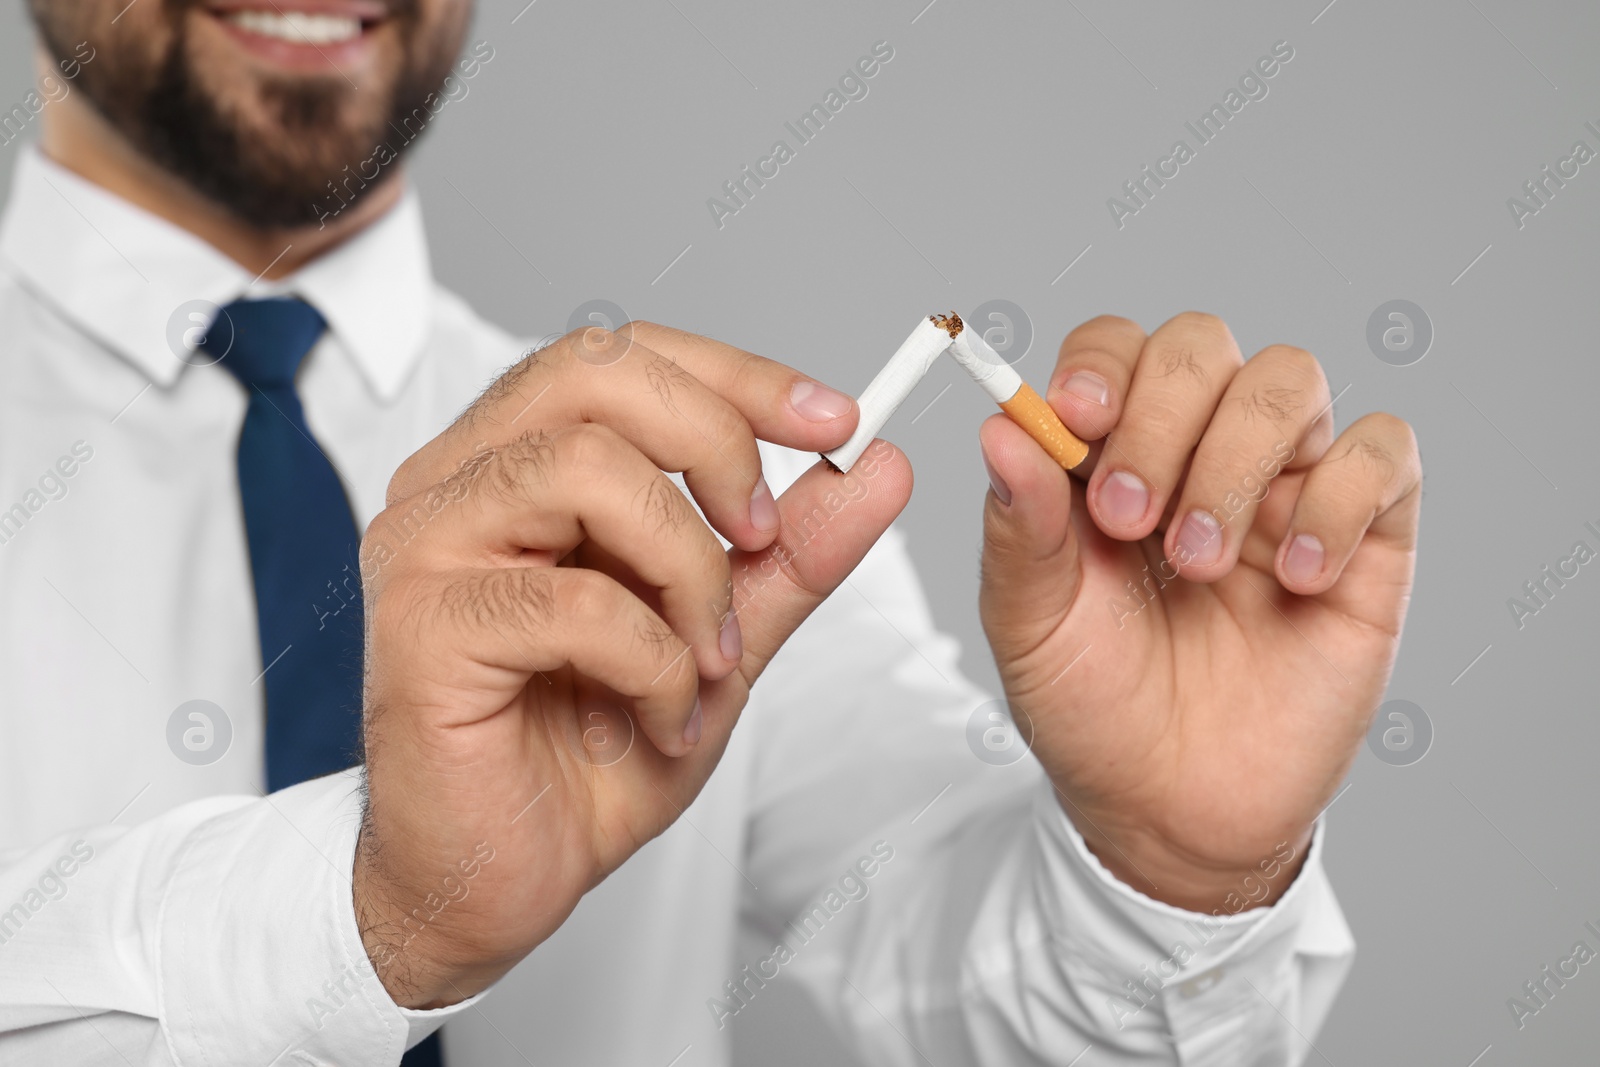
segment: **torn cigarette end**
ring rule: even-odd
[[[1068,470],[1073,469],[1085,459],[1089,450],[1088,445],[1070,432],[1046,401],[1029,384],[1023,383],[1013,397],[1000,403],[1002,410],[1040,444],[1059,465]]]
[[[1088,445],[1072,434],[1045,400],[1020,377],[975,329],[960,329],[948,349],[952,355],[1013,421],[1038,442],[1063,469],[1071,470],[1085,459],[1089,450]]]
[[[847,472],[943,352],[947,351],[994,401],[1065,469],[1075,468],[1088,455],[1089,447],[1070,432],[1053,410],[987,342],[978,331],[967,328],[956,311],[926,316],[858,397],[860,415],[856,430],[844,444],[821,455],[835,471]]]

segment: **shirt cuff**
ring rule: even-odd
[[[1164,1020],[1182,1063],[1217,1062],[1216,1051],[1239,1044],[1262,1015],[1285,1018],[1302,1016],[1297,964],[1303,956],[1345,959],[1353,955],[1354,943],[1322,866],[1324,827],[1316,823],[1303,863],[1293,883],[1271,906],[1210,915],[1179,908],[1151,898],[1113,875],[1092,853],[1047,784],[1035,797],[1046,890],[1041,893],[1053,939],[1099,974],[1106,995],[1104,1023],[1120,1031],[1145,1012]],[[1240,900],[1259,894],[1265,872],[1254,884],[1237,887]],[[1286,843],[1275,857],[1263,857],[1270,872],[1272,859],[1293,861]]]
[[[356,769],[297,785],[208,820],[192,832],[175,867],[158,922],[158,996],[169,1043],[179,1064],[225,1067],[242,1063],[397,1064],[405,1050],[475,1003],[484,993],[445,1008],[418,1012],[397,1006],[373,971],[356,924],[350,877],[361,816],[361,772]]]

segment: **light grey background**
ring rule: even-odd
[[[1364,751],[1330,815],[1327,862],[1360,946],[1356,966],[1309,1063],[1564,1064],[1596,1061],[1600,967],[1588,967],[1519,1033],[1505,1001],[1600,922],[1596,691],[1600,561],[1587,567],[1519,632],[1506,601],[1600,523],[1595,300],[1600,161],[1592,163],[1519,231],[1505,200],[1600,127],[1600,10],[1587,3],[1456,0],[1171,3],[825,0],[782,6],[715,0],[488,0],[474,30],[496,56],[432,131],[416,165],[439,275],[490,317],[528,336],[559,331],[579,302],[609,297],[631,313],[718,336],[857,392],[921,313],[1006,297],[1029,311],[1037,341],[1018,369],[1042,389],[1065,331],[1101,311],[1155,325],[1185,308],[1221,313],[1247,353],[1281,340],[1312,349],[1328,367],[1341,427],[1368,410],[1392,410],[1416,426],[1426,469],[1422,551],[1407,638],[1389,695],[1417,702],[1433,720],[1433,750],[1414,766],[1389,767]],[[989,406],[977,389],[954,388],[912,422],[951,378],[947,367],[924,384],[887,433],[916,463],[919,486],[903,521],[942,626],[963,638],[970,674],[996,686],[974,611],[983,477],[974,435]],[[879,39],[896,50],[863,99],[852,103],[719,232],[704,202],[776,139]],[[1119,231],[1105,202],[1176,139],[1280,39],[1296,51],[1269,89]],[[847,1061],[781,980],[736,1023],[742,1062],[774,1065]],[[1436,330],[1427,358],[1402,369],[1379,362],[1364,340],[1369,314],[1394,297],[1419,303]],[[0,0],[0,103],[19,102],[30,82],[28,38],[18,0]],[[16,145],[0,149],[1,192]]]

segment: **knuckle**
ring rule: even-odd
[[[474,574],[463,580],[446,585],[441,607],[448,623],[457,627],[463,622],[499,629],[508,625],[513,634],[541,636],[559,628],[558,586],[548,568],[525,567],[504,569]]]
[[[514,439],[492,453],[482,476],[468,485],[482,485],[483,490],[498,500],[511,505],[530,504],[534,502],[533,491],[549,484],[554,464],[554,449],[550,435],[543,431],[530,431]]]
[[[755,435],[745,418],[734,407],[720,401],[714,408],[708,432],[712,440],[718,442],[716,447],[735,460],[743,479],[753,488],[757,479],[762,476],[760,457]],[[750,470],[756,471],[756,478],[747,478]]]
[[[1089,319],[1075,330],[1102,332],[1123,333],[1142,332],[1138,324],[1125,317],[1108,314],[1102,314]]]
[[[1390,442],[1402,449],[1415,449],[1416,442],[1413,429],[1409,423],[1390,413],[1384,412],[1373,412],[1362,417],[1357,424],[1366,432],[1377,438]]]
[[[680,684],[698,676],[693,657],[681,655],[688,648],[663,621],[653,617],[637,619],[629,628],[630,652],[652,664],[661,664],[666,668],[654,684]]]
[[[1413,427],[1403,419],[1386,412],[1375,412],[1365,416],[1357,423],[1361,428],[1364,442],[1373,450],[1381,451],[1388,462],[1393,474],[1414,478],[1420,476],[1420,462],[1418,445]]]
[[[678,534],[689,524],[693,516],[688,501],[674,483],[664,475],[657,474],[636,491],[634,500],[640,522],[653,537],[660,539]]]
[[[734,349],[730,357],[731,365],[726,373],[730,390],[736,393],[742,392],[751,387],[760,387],[776,379],[791,387],[793,382],[801,380],[801,375],[788,367],[750,352]],[[787,395],[787,389],[782,389],[783,394]]]
[[[1180,313],[1172,318],[1168,325],[1191,337],[1208,340],[1232,340],[1231,332],[1224,321],[1214,314],[1192,310]]]
[[[1214,350],[1181,337],[1168,335],[1148,345],[1141,356],[1141,372],[1144,377],[1165,382],[1167,388],[1208,391],[1219,388],[1232,371],[1230,367],[1218,381],[1219,361]]]
[[[566,472],[569,477],[585,481],[597,478],[619,466],[622,458],[620,454],[627,446],[623,438],[613,430],[603,424],[583,422],[562,431],[554,440],[548,462]]]
[[[363,542],[363,551],[370,551],[375,560],[380,560],[391,553],[384,535],[389,534],[407,544],[422,536],[435,514],[432,508],[436,499],[421,493],[416,493],[405,497],[383,511],[374,520],[368,531],[371,536]]]
[[[577,327],[565,335],[559,343],[542,350],[536,354],[541,355],[560,349],[561,366],[571,368],[581,363],[596,364],[608,364],[614,362],[629,351],[635,340],[626,323],[614,331],[598,324],[591,324]]]
[[[385,506],[390,508],[413,493],[412,487],[418,479],[421,465],[420,453],[414,453],[402,462],[390,479],[386,491]]]
[[[657,355],[646,368],[647,380],[668,411],[696,428],[695,438],[704,437],[710,447],[737,462],[741,457],[751,466],[759,466],[755,434],[744,416],[723,396],[710,388],[670,358]],[[676,399],[691,400],[690,394],[696,394],[692,402],[680,406]]]
[[[431,581],[427,575],[397,574],[367,592],[364,608],[368,626],[375,642],[386,642],[414,636],[422,632],[434,615],[430,608]]]
[[[548,621],[569,631],[625,636],[632,654],[652,663],[667,663],[686,648],[671,628],[651,612],[630,610],[632,595],[608,577],[593,571],[563,568],[559,581],[549,579],[546,615]]]
[[[707,335],[696,332],[649,322],[650,335],[661,342],[661,347],[654,350],[659,351],[671,348],[685,348],[703,351],[716,351],[720,346],[719,342]]]
[[[665,408],[675,414],[680,414],[676,402],[677,396],[687,390],[693,390],[698,381],[673,359],[659,353],[652,352],[643,370],[647,387],[655,393]]]
[[[1112,315],[1099,315],[1077,326],[1064,339],[1058,352],[1061,360],[1085,358],[1103,360],[1109,363],[1120,365],[1127,363],[1127,358],[1115,356],[1114,345],[1122,345],[1136,354],[1146,336],[1138,324],[1126,318]]]
[[[460,413],[452,423],[452,427],[468,429],[482,422],[497,422],[496,411],[504,406],[513,398],[520,397],[525,380],[548,361],[553,346],[543,349],[530,349],[525,351],[520,358],[501,371]]]
[[[1383,483],[1393,482],[1399,470],[1396,459],[1386,444],[1372,437],[1355,435],[1337,458],[1354,464],[1363,480],[1374,478]]]
[[[1267,369],[1275,376],[1290,379],[1292,383],[1303,388],[1316,385],[1323,380],[1323,370],[1319,360],[1307,350],[1287,344],[1273,344],[1262,350],[1256,358],[1262,360]]]
[[[1292,423],[1305,408],[1305,393],[1303,389],[1278,385],[1260,385],[1238,398],[1247,421],[1253,421],[1259,415],[1276,425],[1283,426]]]
[[[1191,330],[1200,331],[1208,330],[1217,331],[1227,329],[1220,317],[1210,313],[1192,310],[1188,310],[1179,313],[1171,319],[1171,323]]]
[[[582,346],[588,338],[602,339],[610,337],[613,332],[602,326],[592,323],[575,327],[566,333],[558,346],[550,346],[551,348],[562,347],[569,356],[576,346]]]
[[[493,401],[518,392],[520,386],[526,377],[544,364],[548,349],[535,349],[531,348],[523,352],[520,358],[509,366],[485,389],[482,400]]]
[[[1237,399],[1246,420],[1253,421],[1258,415],[1280,426],[1292,423],[1305,414],[1313,403],[1321,404],[1325,401],[1326,385],[1320,363],[1307,351],[1287,345],[1275,345],[1261,351],[1247,364],[1238,381],[1239,391]]]
[[[547,575],[542,575],[545,581],[544,610],[549,618],[557,620],[563,625],[577,624],[582,625],[609,626],[620,612],[615,586],[597,572],[567,567],[559,582]]]
[[[1157,353],[1159,360],[1158,372],[1167,373],[1186,372],[1202,378],[1207,368],[1221,366],[1236,368],[1243,364],[1243,358],[1227,325],[1217,316],[1203,312],[1187,311],[1175,316],[1155,335]]]
[[[377,546],[381,543],[383,533],[389,528],[390,516],[393,504],[389,504],[370,521],[362,533],[361,542],[358,552],[359,557],[364,561],[376,552]]]
[[[651,347],[652,340],[660,336],[664,328],[654,322],[646,320],[630,320],[616,326],[607,343],[619,343],[630,350],[632,345],[640,345],[647,348]]]
[[[601,424],[580,424],[564,431],[555,438],[548,460],[547,481],[561,483],[577,502],[581,500],[593,501],[632,482],[635,468],[642,462],[650,469],[654,469],[628,441],[615,431]]]
[[[717,344],[709,337],[653,321],[636,319],[618,327],[617,333],[629,343],[640,346],[646,353],[657,354],[686,350],[705,350],[714,348]]]

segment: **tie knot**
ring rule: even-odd
[[[325,328],[325,320],[315,308],[298,298],[284,297],[235,301],[222,308],[195,351],[208,353],[245,386],[272,387],[292,386],[297,369]]]

